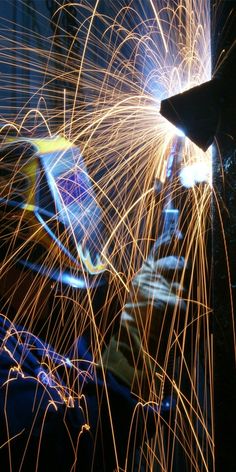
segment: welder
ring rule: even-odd
[[[51,311],[58,284],[61,290],[68,285],[77,290],[86,289],[103,283],[106,271],[106,263],[99,256],[99,225],[93,230],[91,215],[100,223],[100,214],[83,161],[77,148],[61,138],[55,137],[50,140],[12,139],[1,147],[1,193],[0,197],[1,229],[1,272],[0,363],[0,463],[4,471],[45,471],[49,470],[64,471],[78,470],[84,471],[141,470],[139,449],[143,440],[145,420],[147,439],[152,437],[155,408],[161,408],[163,397],[163,358],[156,362],[157,348],[164,322],[169,324],[174,314],[184,318],[185,310],[183,274],[187,271],[187,260],[177,252],[181,231],[164,232],[156,242],[149,256],[130,284],[128,297],[121,311],[119,329],[112,337],[95,364],[88,337],[82,335],[75,340],[77,359],[69,354],[75,352],[74,348],[66,355],[57,351],[42,334],[54,329],[57,320],[52,318]],[[153,408],[143,407],[150,397],[150,390],[154,384],[158,397]],[[80,204],[80,217],[71,198],[71,194]],[[77,158],[76,172],[71,170],[71,157]],[[72,225],[75,229],[71,237],[68,230]],[[76,267],[79,250],[80,268]]]

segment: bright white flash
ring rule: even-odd
[[[181,182],[184,187],[189,188],[194,187],[197,183],[201,183],[205,182],[209,184],[210,185],[212,185],[212,173],[211,166],[205,162],[198,162],[191,165],[185,167],[181,170],[180,177]]]
[[[183,130],[178,128],[175,128],[175,134],[179,137],[185,137],[186,136]]]

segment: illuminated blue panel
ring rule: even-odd
[[[46,213],[51,215],[51,222],[54,220],[62,223],[69,232],[74,241],[75,246],[82,245],[89,252],[92,262],[96,264],[97,260],[97,256],[101,250],[101,236],[99,228],[101,227],[101,211],[96,201],[92,183],[81,155],[79,149],[75,147],[71,147],[65,151],[43,154],[41,160],[45,173],[39,176],[37,205],[42,216],[45,220]]]
[[[94,218],[101,218],[100,210],[95,199],[95,194],[93,190],[93,186],[89,177],[81,155],[79,149],[72,147],[66,151],[46,154],[42,156],[43,165],[45,169],[48,182],[55,200],[59,219],[65,224],[71,225],[75,231],[77,223],[86,228],[94,224]]]
[[[58,178],[56,182],[58,190],[63,201],[63,204],[68,207],[72,205],[76,201],[77,204],[83,202],[85,199],[87,202],[89,190],[91,193],[91,185],[89,181],[83,173],[74,171],[74,172],[69,173],[64,176]]]

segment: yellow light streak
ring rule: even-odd
[[[57,1],[50,28],[55,30],[51,36],[43,31],[47,19],[42,12],[29,8],[39,25],[38,33],[25,27],[16,39],[8,33],[21,26],[9,22],[4,33],[6,44],[0,51],[0,61],[11,66],[14,74],[1,83],[4,92],[15,97],[5,116],[2,108],[0,134],[3,145],[15,139],[11,134],[14,130],[18,138],[29,142],[33,140],[40,153],[58,150],[59,160],[68,147],[79,147],[89,173],[95,197],[102,214],[103,234],[98,235],[95,215],[91,217],[93,231],[99,236],[100,251],[97,265],[92,262],[85,244],[76,248],[83,264],[81,276],[88,280],[87,267],[96,281],[101,271],[106,268],[106,294],[103,306],[98,308],[101,295],[100,288],[89,288],[81,294],[78,290],[62,288],[59,282],[49,281],[40,274],[29,275],[22,271],[17,279],[9,282],[10,272],[20,254],[34,248],[35,240],[44,243],[40,225],[35,225],[27,214],[35,210],[33,195],[24,208],[19,222],[13,210],[8,213],[10,241],[1,265],[1,275],[5,288],[3,313],[7,314],[8,303],[14,303],[18,288],[23,292],[14,320],[39,336],[38,320],[42,318],[46,333],[46,340],[63,356],[59,364],[46,352],[40,366],[41,374],[31,377],[50,394],[50,388],[41,381],[45,372],[59,396],[61,403],[73,408],[83,400],[84,425],[79,435],[90,428],[86,400],[81,393],[83,385],[78,380],[79,372],[84,379],[91,374],[79,371],[80,360],[75,351],[70,359],[70,366],[63,360],[76,339],[90,329],[92,361],[87,363],[93,368],[99,363],[103,380],[112,430],[117,469],[119,468],[105,369],[101,361],[102,351],[114,329],[129,292],[131,280],[139,270],[160,230],[159,225],[165,195],[162,190],[158,198],[153,191],[155,179],[165,180],[166,164],[176,131],[159,113],[161,100],[209,80],[211,75],[209,2],[202,0],[157,1],[123,0],[109,2],[109,10],[102,11],[103,2],[67,2],[61,6]],[[181,285],[189,284],[184,295],[187,310],[183,321],[176,307],[166,337],[166,352],[162,355],[160,333],[156,333],[157,359],[152,358],[149,349],[149,326],[140,334],[142,338],[142,351],[155,365],[153,376],[164,382],[167,378],[177,399],[177,408],[163,419],[160,409],[160,392],[148,372],[144,372],[150,391],[149,402],[140,395],[130,429],[135,428],[135,415],[141,415],[144,421],[142,458],[147,470],[153,470],[157,463],[163,472],[175,472],[173,460],[178,443],[193,471],[209,470],[213,456],[212,405],[212,380],[208,391],[206,377],[212,379],[212,341],[210,333],[209,268],[207,258],[207,238],[211,224],[209,209],[212,189],[206,184],[189,191],[191,206],[187,201],[181,215],[186,231],[178,251],[189,260],[191,268],[182,274]],[[201,162],[211,168],[211,151],[204,153],[186,138],[183,153],[183,166]],[[53,244],[45,259],[48,266],[63,269],[67,259]],[[155,419],[156,432],[152,441],[147,440],[146,404],[156,408]],[[10,372],[6,387],[19,375],[27,381],[22,369],[23,359],[17,363],[13,352],[4,347],[15,366]],[[18,346],[34,351],[25,331],[18,334]],[[200,360],[205,370],[204,399],[200,400],[198,380],[201,373]],[[11,167],[10,185],[12,189],[22,165],[20,160]],[[57,19],[67,14],[74,27],[68,29]],[[174,351],[175,372],[168,372],[168,361]],[[119,312],[112,319],[111,310],[115,300]],[[61,367],[65,370],[65,385],[58,376]],[[64,243],[68,244],[68,232],[61,235]],[[75,227],[70,227],[71,236],[76,239]],[[153,307],[150,302],[148,320],[152,317]],[[186,395],[184,381],[188,383],[190,394]],[[15,335],[14,330],[6,337],[5,342]],[[9,236],[1,235],[1,244]],[[21,0],[19,8],[28,4]],[[58,314],[55,324],[54,313]],[[4,156],[0,165],[4,166]]]

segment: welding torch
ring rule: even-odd
[[[170,153],[167,160],[166,171],[166,177],[164,185],[163,194],[163,200],[164,198],[162,214],[163,218],[163,224],[162,233],[171,237],[175,235],[178,236],[180,235],[179,221],[179,210],[178,205],[176,201],[176,188],[179,183],[179,177],[182,165],[184,144],[186,138],[177,136],[174,140],[172,144]]]

